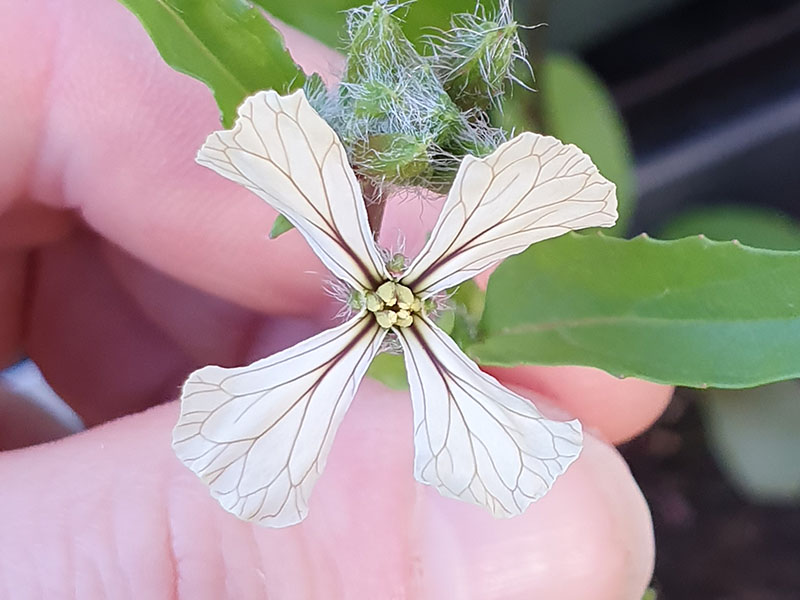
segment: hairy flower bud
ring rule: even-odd
[[[305,88],[311,104],[335,130],[347,150],[348,157],[365,184],[377,188],[388,186],[418,186],[440,192],[448,190],[463,155],[486,156],[505,140],[503,133],[491,126],[485,108],[498,100],[515,59],[523,55],[516,34],[517,29],[506,2],[491,20],[478,15],[459,15],[454,21],[454,28],[440,37],[430,53],[420,54],[405,34],[398,14],[406,4],[379,0],[349,12],[347,21],[346,62],[340,85],[329,92],[318,77],[309,78]]]
[[[423,60],[403,32],[399,20],[392,14],[400,5],[389,5],[384,2],[377,1],[372,4],[351,10],[348,14],[348,29],[347,60],[342,81],[353,83],[369,81],[379,76],[385,78],[398,74],[399,70],[425,64]]]
[[[433,67],[434,71],[455,103],[465,111],[475,107],[484,110],[499,102],[505,91],[506,83],[514,79],[513,72],[516,60],[525,60],[525,51],[518,37],[518,24],[513,21],[508,3],[503,3],[497,14],[487,17],[483,11],[472,14],[460,14],[453,17],[450,30],[428,37],[428,43],[434,58]]]
[[[429,165],[428,148],[430,141],[418,135],[404,134],[379,134],[370,137],[363,143],[354,148],[354,158],[361,174],[370,177],[395,181],[410,182],[427,170]]]

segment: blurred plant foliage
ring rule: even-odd
[[[634,209],[635,191],[632,151],[624,122],[608,90],[592,71],[574,57],[554,54],[547,57],[538,71],[537,80],[541,80],[539,98],[542,108],[545,132],[566,142],[575,144],[589,155],[604,175],[616,184],[617,190],[619,219],[615,227],[605,231],[620,235],[624,234]]]
[[[418,186],[445,191],[463,155],[489,154],[507,136],[489,117],[511,86],[525,52],[507,1],[475,5],[471,0],[419,0],[414,3],[377,2],[356,8],[339,0],[257,1],[278,17],[345,50],[345,63],[340,83],[328,89],[318,75],[306,76],[294,63],[264,15],[241,0],[121,0],[142,20],[168,64],[207,83],[214,93],[227,126],[233,118],[233,107],[259,88],[286,90],[303,85],[313,105],[340,135],[367,192],[384,196],[394,186]],[[626,241],[598,235],[571,235],[538,244],[505,262],[490,279],[482,318],[469,312],[483,303],[480,290],[469,293],[482,302],[454,300],[452,329],[457,340],[477,358],[493,364],[574,364],[601,367],[617,374],[692,386],[744,387],[798,376],[800,367],[800,253],[760,250],[692,238],[670,243],[643,239]],[[633,191],[629,149],[621,122],[603,86],[580,64],[557,56],[544,63],[541,80],[545,130],[588,149],[605,174],[618,182],[623,203],[631,207]],[[277,236],[286,224],[277,223],[272,233]]]
[[[709,390],[700,404],[711,450],[721,468],[741,492],[757,502],[797,502],[800,498],[800,435],[800,381],[794,380],[741,390]],[[800,250],[800,226],[786,215],[763,208],[732,205],[718,205],[693,209],[676,216],[661,232],[665,238],[677,238],[702,232],[712,239],[738,239],[746,244],[779,250]]]
[[[255,3],[265,9],[269,14],[317,39],[332,48],[340,49],[345,41],[343,35],[347,19],[347,11],[364,6],[364,0],[296,0],[289,2],[282,0],[254,0]],[[405,34],[418,50],[424,50],[423,37],[434,29],[447,29],[454,14],[472,13],[476,6],[476,0],[419,0],[403,6],[401,26]],[[494,4],[494,0],[482,0],[478,3],[488,9]]]
[[[506,128],[536,131],[551,135],[565,142],[574,144],[586,152],[604,175],[617,185],[619,219],[614,227],[603,231],[608,234],[623,235],[635,207],[633,158],[625,124],[609,92],[596,75],[576,57],[551,52],[536,66],[536,81],[530,81],[523,75],[528,85],[536,89],[537,93],[513,93],[507,97],[499,118]]]

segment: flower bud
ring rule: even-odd
[[[342,81],[352,83],[363,83],[379,77],[385,80],[387,74],[396,73],[402,67],[410,67],[424,63],[403,32],[398,21],[392,14],[396,6],[388,7],[385,3],[377,1],[370,5],[355,9],[348,13],[348,30],[349,42],[347,46],[347,61]]]
[[[353,159],[358,168],[359,173],[368,177],[379,179],[383,179],[406,184],[412,182],[429,168],[428,146],[430,141],[419,135],[396,133],[388,133],[369,136],[366,141],[359,142],[353,149]]]
[[[518,24],[512,20],[510,9],[504,4],[498,14],[489,19],[483,14],[461,14],[453,17],[451,29],[436,36],[431,36],[428,40],[434,60],[433,69],[454,102],[465,111],[475,107],[484,110],[499,103],[505,91],[506,82],[512,79],[516,59],[525,59],[525,52],[518,36]]]

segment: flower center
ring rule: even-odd
[[[414,316],[422,314],[423,310],[423,302],[413,294],[409,288],[393,281],[386,281],[374,291],[369,291],[364,294],[364,301],[366,309],[374,314],[377,322],[383,328],[388,329],[392,327],[408,327],[413,324]]]

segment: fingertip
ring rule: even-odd
[[[561,600],[639,600],[652,576],[654,549],[652,526],[647,506],[623,460],[614,449],[591,437],[587,437],[583,454],[545,497],[530,507],[523,515],[507,520],[496,520],[479,508],[439,497],[432,489],[426,492],[421,562],[425,565],[423,588],[433,597],[497,599],[557,598]]]
[[[559,408],[580,419],[585,428],[611,443],[618,444],[631,439],[649,427],[662,414],[672,397],[673,387],[633,378],[620,379],[598,369],[583,367],[561,366],[553,367],[524,366],[509,368],[492,368],[486,369],[504,383],[520,386],[551,399]]]

